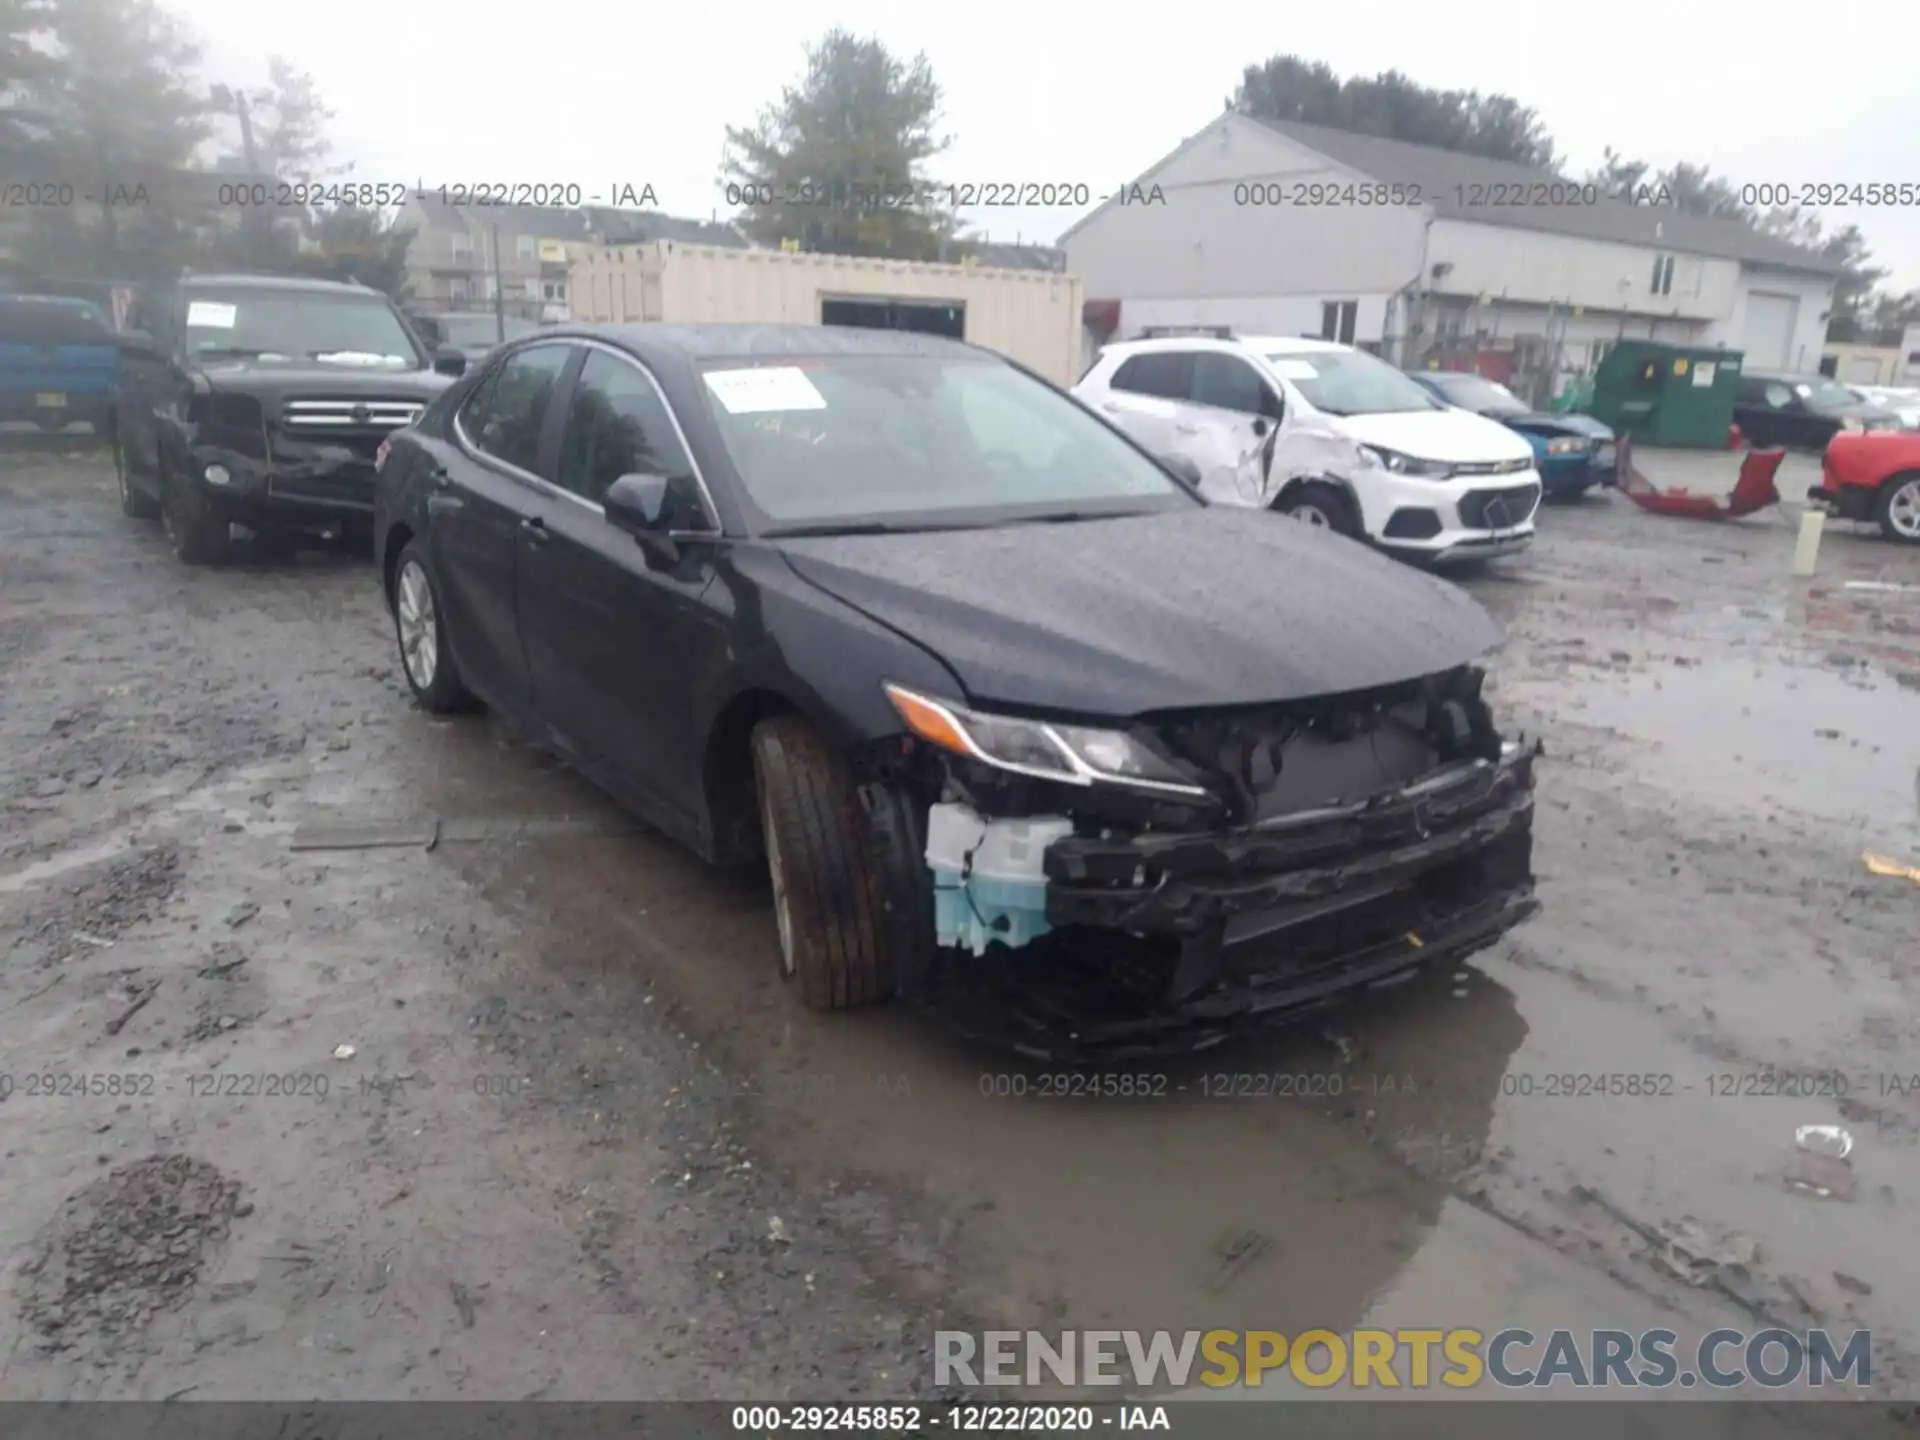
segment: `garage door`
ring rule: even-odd
[[[1755,291],[1748,295],[1742,348],[1745,352],[1745,363],[1748,369],[1793,369],[1792,343],[1797,322],[1798,298],[1794,296]]]

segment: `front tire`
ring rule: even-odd
[[[1884,535],[1889,539],[1904,544],[1920,544],[1920,471],[1909,471],[1894,475],[1882,485],[1876,502],[1876,518]]]
[[[135,487],[123,445],[118,433],[111,435],[110,443],[115,470],[120,507],[125,517],[142,520],[153,520],[160,516],[160,506],[149,496]]]
[[[393,612],[402,668],[410,690],[423,709],[433,714],[452,714],[472,710],[477,702],[460,675],[449,646],[438,591],[419,541],[410,541],[402,552],[395,572]]]
[[[1307,481],[1294,486],[1278,499],[1272,509],[1315,528],[1327,528],[1349,538],[1360,539],[1363,533],[1359,517],[1350,497],[1336,485],[1322,481]]]
[[[188,566],[206,566],[221,563],[229,553],[231,528],[226,518],[195,485],[164,474],[161,489],[161,514],[164,526],[177,558]]]
[[[843,1010],[876,1003],[895,993],[895,975],[886,900],[880,870],[873,862],[856,791],[843,761],[804,719],[788,715],[765,720],[754,730],[751,743],[762,832],[772,886],[783,977],[798,980],[805,1004],[819,1010]]]

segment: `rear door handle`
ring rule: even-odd
[[[539,516],[530,516],[520,521],[520,529],[530,540],[545,541],[549,536],[549,532],[543,518]]]
[[[436,467],[429,474],[429,481],[435,490],[444,490],[450,487],[451,481],[448,471],[443,467]]]

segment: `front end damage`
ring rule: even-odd
[[[911,739],[884,769],[926,806],[924,873],[931,889],[939,956],[914,989],[969,1034],[1051,1061],[1093,1064],[1207,1047],[1256,1022],[1289,1019],[1363,987],[1397,982],[1424,965],[1455,962],[1487,946],[1537,910],[1531,867],[1534,746],[1501,737],[1481,693],[1482,671],[1472,665],[1382,690],[1252,708],[1152,716],[1128,732],[1192,785],[1066,784]]]

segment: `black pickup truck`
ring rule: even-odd
[[[235,523],[274,547],[287,548],[303,533],[355,538],[371,527],[376,450],[391,432],[412,422],[466,365],[457,352],[432,353],[385,295],[356,285],[268,276],[194,276],[136,296],[128,314],[114,405],[113,448],[122,508],[130,517],[163,519],[177,555],[186,564],[216,563],[226,555]]]

